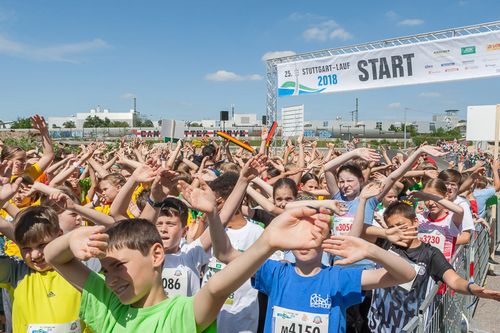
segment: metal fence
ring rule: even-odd
[[[428,333],[468,332],[470,323],[474,314],[477,304],[477,299],[473,296],[460,294],[437,283],[432,287],[419,309],[418,314],[403,328],[403,332],[414,333],[430,332]],[[500,239],[498,224],[499,211],[496,202],[489,207],[486,219],[490,228],[478,224],[471,238],[470,244],[458,247],[452,259],[452,265],[460,276],[468,280],[472,280],[479,285],[484,285],[489,266],[488,262],[493,244],[493,251],[497,246]]]

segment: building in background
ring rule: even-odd
[[[112,112],[108,109],[101,109],[101,107],[97,107],[96,109],[92,109],[88,112],[76,113],[76,115],[63,117],[48,117],[48,125],[50,129],[57,128],[63,128],[66,126],[64,124],[68,122],[73,122],[76,129],[82,129],[85,122],[88,117],[97,117],[103,120],[108,119],[112,122],[126,122],[129,127],[133,127],[135,123],[135,120],[139,118],[140,114],[132,109],[128,112]]]

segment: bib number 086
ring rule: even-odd
[[[173,290],[171,289],[179,290],[181,286],[178,277],[177,279],[171,278],[162,278],[162,285],[164,289],[168,289]]]

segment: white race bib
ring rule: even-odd
[[[418,237],[421,242],[426,243],[440,250],[441,253],[444,253],[445,244],[446,238],[443,234],[436,230],[419,230]]]
[[[352,217],[334,216],[333,225],[333,234],[336,236],[344,235],[348,234],[351,229],[352,229],[353,221],[354,218]]]
[[[162,285],[165,292],[168,297],[171,297],[179,295],[183,296],[187,296],[188,280],[188,271],[184,268],[164,268],[162,271]]]
[[[81,333],[80,320],[76,320],[70,323],[58,324],[30,324],[28,327],[28,333]]]
[[[273,306],[273,333],[328,333],[328,326],[329,318],[328,314],[318,314],[292,310],[276,306]]]

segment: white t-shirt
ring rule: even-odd
[[[217,333],[248,332],[256,332],[258,327],[259,309],[257,297],[258,291],[252,287],[249,279],[242,286],[229,296],[222,308],[217,319]],[[231,243],[234,248],[242,252],[247,250],[260,237],[263,232],[263,228],[256,224],[248,221],[245,226],[239,229],[226,228],[226,232]],[[210,277],[222,269],[225,265],[221,263],[213,256],[210,261],[203,279],[203,285],[207,282]]]
[[[464,197],[457,196],[455,200],[454,199],[454,203],[458,205],[462,208],[464,212],[461,227],[459,231],[459,233],[465,231],[474,230],[474,223],[470,205],[467,199],[463,198]],[[453,227],[456,228],[455,224],[453,222]]]
[[[193,242],[182,247],[178,253],[172,254],[167,254],[166,253],[162,271],[162,285],[168,297],[172,297],[177,295],[188,296],[194,296],[200,289],[200,271],[202,266],[208,263],[210,257],[203,248],[199,239],[198,239]]]

